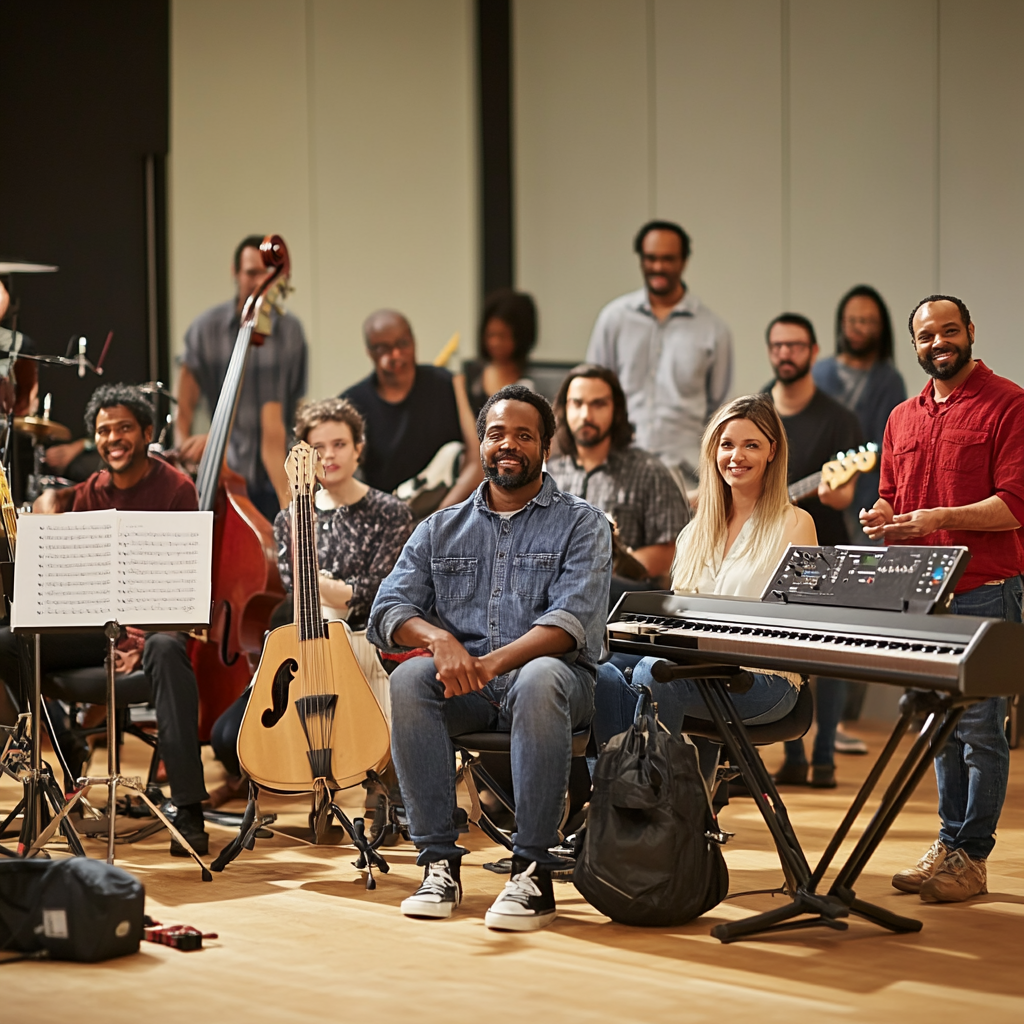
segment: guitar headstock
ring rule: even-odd
[[[834,490],[842,486],[858,473],[866,473],[871,471],[876,467],[878,447],[874,442],[855,450],[851,449],[845,453],[838,453],[837,458],[825,464],[822,468],[822,480]]]
[[[320,457],[318,452],[305,442],[297,442],[290,451],[286,460],[285,467],[293,499],[303,496],[312,496],[317,481],[317,475],[320,468]]]

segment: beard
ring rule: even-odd
[[[963,350],[958,350],[957,358],[942,367],[936,365],[930,355],[926,356],[918,356],[919,365],[933,378],[941,380],[948,380],[956,376],[972,358],[973,343]]]
[[[497,466],[497,457],[489,463],[482,462],[485,480],[507,490],[517,490],[535,481],[541,474],[543,463],[540,462],[534,466],[525,457],[505,455],[503,459],[516,459],[520,464],[520,469],[513,473],[502,473]]]
[[[811,371],[811,364],[809,360],[808,363],[802,367],[798,367],[796,364],[788,362],[780,363],[775,369],[775,374],[776,380],[784,384],[794,383],[806,377]],[[786,376],[783,375],[783,368],[791,368],[792,372]]]
[[[601,444],[610,435],[611,427],[602,432],[596,425],[589,422],[585,422],[574,432],[572,432],[572,436],[577,448],[586,448],[595,447]]]

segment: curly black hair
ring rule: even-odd
[[[530,353],[535,346],[537,335],[537,314],[535,302],[529,294],[506,288],[495,291],[486,298],[480,321],[478,337],[478,357],[485,362],[489,361],[485,340],[487,325],[495,318],[507,324],[511,330],[514,341],[513,360],[521,369],[525,367]]]
[[[485,432],[487,416],[491,408],[500,401],[517,401],[532,405],[538,412],[541,421],[542,447],[547,450],[555,433],[556,425],[554,414],[550,405],[544,397],[521,384],[506,385],[487,399],[477,418],[477,429],[478,439],[482,442]]]
[[[145,394],[137,387],[121,383],[100,385],[93,393],[86,407],[84,418],[85,428],[89,437],[94,436],[96,418],[100,410],[120,405],[127,407],[133,414],[142,429],[153,426],[154,422],[153,410]]]

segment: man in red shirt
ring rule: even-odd
[[[86,431],[95,437],[96,448],[106,467],[71,489],[45,491],[33,506],[36,513],[116,509],[128,511],[196,511],[198,494],[190,478],[147,450],[153,434],[153,414],[145,395],[135,387],[117,384],[98,387],[85,410]],[[209,845],[200,803],[207,798],[198,738],[198,688],[181,633],[149,633],[141,650],[117,651],[116,669],[119,674],[134,671],[141,662],[151,685],[159,729],[159,744],[177,811],[174,824],[200,855],[206,855]],[[42,636],[42,672],[104,664],[106,638],[100,632]],[[28,669],[20,666],[18,640],[6,627],[0,630],[0,679],[15,687]],[[80,773],[86,751],[68,749],[68,733],[55,737],[72,762],[72,775]],[[171,855],[188,856],[185,850],[172,838]]]
[[[957,585],[951,612],[1021,622],[1024,518],[1024,390],[973,358],[975,331],[967,306],[958,298],[933,294],[917,305],[910,318],[911,336],[920,365],[932,377],[921,393],[898,406],[890,416],[884,437],[879,500],[859,515],[866,534],[887,544],[964,545],[972,554],[965,573]],[[993,698],[968,706],[955,732],[935,760],[941,823],[939,837],[916,866],[894,875],[893,886],[930,902],[959,901],[987,892],[987,863],[1007,786],[1009,755],[1004,730],[1006,699]]]

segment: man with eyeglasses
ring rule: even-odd
[[[636,446],[658,455],[669,467],[680,469],[688,491],[696,491],[700,442],[705,424],[729,391],[732,368],[732,337],[727,325],[690,292],[681,278],[690,254],[690,238],[679,224],[657,220],[643,225],[633,241],[646,287],[616,298],[601,310],[592,332],[585,361],[614,370],[627,397],[628,416],[636,428]]]
[[[454,376],[444,368],[416,362],[415,339],[407,317],[397,311],[384,309],[372,313],[362,325],[367,352],[375,371],[340,395],[352,402],[366,422],[366,445],[361,466],[363,482],[388,494],[404,484],[401,496],[409,501],[415,519],[468,498],[484,476],[478,459],[461,457],[477,450],[476,427],[463,376]]]
[[[763,390],[770,393],[785,428],[789,445],[788,484],[793,484],[818,471],[839,453],[859,446],[864,440],[858,419],[851,411],[817,387],[811,371],[819,351],[813,324],[801,314],[783,313],[770,322],[766,334],[769,359],[776,380]],[[818,728],[813,748],[808,781],[808,765],[802,739],[787,743],[785,761],[775,776],[776,783],[831,788],[836,785],[834,762],[835,733],[846,703],[847,682],[821,677],[817,680],[816,711]],[[850,544],[850,535],[842,512],[853,502],[856,484],[856,477],[834,490],[822,481],[815,491],[797,501],[814,519],[819,545]]]

